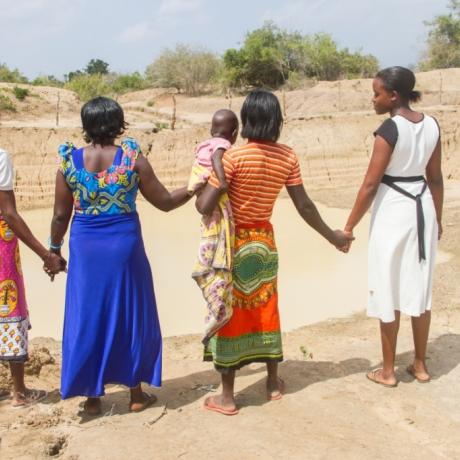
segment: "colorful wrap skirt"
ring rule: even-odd
[[[28,356],[28,331],[30,327],[28,311],[25,295],[25,291],[20,258],[18,240],[4,219],[0,216],[0,360],[19,362],[23,362],[27,360]]]
[[[69,245],[70,251],[65,306],[62,359],[61,392],[63,399],[75,396],[98,397],[104,395],[104,385],[111,383],[122,384],[132,388],[143,382],[157,386],[161,386],[162,360],[162,339],[157,311],[151,270],[144,248],[138,214],[133,212],[116,215],[75,215],[72,223]]]
[[[278,256],[274,238],[273,227],[268,221],[251,224],[240,224],[236,226],[233,274],[233,314],[229,322],[220,329],[205,348],[204,355],[205,361],[213,361],[216,369],[223,373],[240,368],[245,365],[256,362],[282,361],[283,357],[279,315],[277,286]]]

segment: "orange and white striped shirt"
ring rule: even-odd
[[[291,148],[285,145],[274,142],[260,141],[250,141],[244,146],[226,151],[223,157],[223,163],[227,180],[229,184],[229,195],[235,223],[250,223],[270,220],[275,202],[283,186],[293,186],[302,184],[302,180],[297,156]],[[215,187],[219,187],[219,182],[214,172],[208,182]]]

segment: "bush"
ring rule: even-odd
[[[359,52],[351,53],[346,49],[340,50],[337,44],[329,34],[320,33],[312,36],[282,30],[272,22],[266,22],[263,27],[248,33],[242,47],[238,49],[229,49],[224,53],[222,79],[227,86],[238,87],[267,86],[275,89],[286,82],[291,76],[298,80],[309,79],[335,80],[339,78],[358,76],[373,76],[378,69],[378,60],[372,55],[363,55]]]
[[[18,69],[16,69],[12,70],[8,68],[6,64],[0,64],[0,82],[17,83],[26,83],[28,82],[27,78],[20,73]]]
[[[147,85],[145,80],[139,72],[135,72],[131,74],[112,74],[113,81],[110,83],[112,87],[113,92],[117,94],[123,94],[128,92],[133,91],[144,89]]]
[[[77,93],[79,98],[83,103],[97,96],[113,96],[113,90],[103,75],[97,74],[87,75],[89,74],[84,74],[75,77],[66,83],[64,87]]]
[[[202,94],[209,86],[217,74],[219,66],[219,58],[213,53],[201,48],[193,48],[187,45],[182,45],[178,44],[173,50],[167,49],[147,68],[146,72],[147,78],[149,83],[156,87],[173,87],[190,95],[195,95]]]
[[[0,94],[0,111],[7,111],[14,112],[16,111],[16,107],[15,106],[10,99],[6,95],[2,94]]]
[[[426,24],[431,27],[427,40],[428,48],[425,56],[419,64],[420,70],[428,70],[442,68],[460,67],[460,0],[451,0],[449,4],[450,14],[437,16],[432,22]]]
[[[15,86],[12,91],[15,96],[17,100],[22,101],[28,96],[30,95],[30,93],[28,89],[17,87],[19,86]]]
[[[49,76],[40,76],[34,79],[31,83],[32,85],[37,86],[63,87],[64,86],[64,82],[58,79],[52,75],[47,75]]]

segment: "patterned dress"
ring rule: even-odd
[[[278,306],[277,276],[278,268],[278,256],[273,229],[270,220],[275,202],[282,188],[302,184],[299,165],[295,153],[287,146],[272,142],[250,141],[244,146],[227,151],[224,155],[223,161],[229,188],[229,196],[235,221],[235,247],[233,265],[233,316],[216,334],[205,349],[204,360],[213,361],[216,369],[223,373],[238,369],[247,364],[257,362],[281,361],[283,357]],[[218,187],[218,179],[213,175],[208,182],[212,185]]]
[[[202,216],[200,228],[201,232],[200,243],[197,258],[193,268],[192,275],[201,290],[207,305],[207,313],[205,317],[205,329],[202,343],[206,345],[214,334],[229,321],[233,313],[232,302],[232,273],[234,234],[234,225],[230,202],[227,194],[223,194],[220,199],[218,204],[211,215]],[[208,181],[213,170],[212,163],[212,157],[218,149],[228,150],[231,146],[230,142],[222,138],[212,138],[198,145],[195,154],[196,158],[189,178],[188,191],[193,192]]]
[[[75,211],[71,228],[69,245],[70,249],[64,321],[61,390],[63,399],[74,396],[98,397],[104,395],[104,386],[109,383],[123,384],[132,388],[143,382],[157,386],[161,386],[162,342],[153,286],[152,274],[143,243],[139,219],[135,203],[140,179],[134,167],[140,150],[134,139],[126,139],[117,151],[112,166],[98,173],[87,171],[84,166],[83,149],[76,149],[71,143],[60,146],[61,170],[73,194]]]
[[[28,357],[28,332],[30,328],[29,317],[20,258],[18,240],[0,213],[0,360],[19,362],[25,362]],[[13,191],[13,169],[11,160],[7,152],[0,148],[0,191]]]

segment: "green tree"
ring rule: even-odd
[[[9,69],[7,65],[3,63],[4,64],[0,64],[0,82],[17,83],[27,83],[28,81],[26,77],[20,73],[18,69],[12,69],[14,70]]]
[[[200,47],[192,47],[188,45],[179,44],[173,49],[165,49],[162,53],[146,70],[147,81],[155,87],[172,87],[191,95],[197,95],[203,93],[209,86],[217,75],[220,63],[218,57],[213,53]]]
[[[90,75],[95,74],[100,74],[105,75],[109,73],[109,64],[100,59],[91,59],[87,65],[85,69],[85,72]]]
[[[451,0],[448,6],[450,14],[436,16],[434,20],[426,24],[431,28],[428,35],[427,45],[428,45],[425,58],[420,62],[419,66],[421,70],[428,70],[440,68],[445,68],[460,67],[460,0]]]
[[[290,78],[297,80],[304,78],[313,78],[327,80],[333,80],[344,77],[365,76],[373,76],[378,68],[378,61],[374,56],[364,55],[359,52],[351,53],[346,48],[341,50],[329,34],[319,33],[311,36],[280,29],[274,22],[266,22],[263,27],[247,34],[243,46],[239,49],[229,49],[224,53],[222,79],[225,85],[235,87],[267,86],[273,88],[285,83]]]

